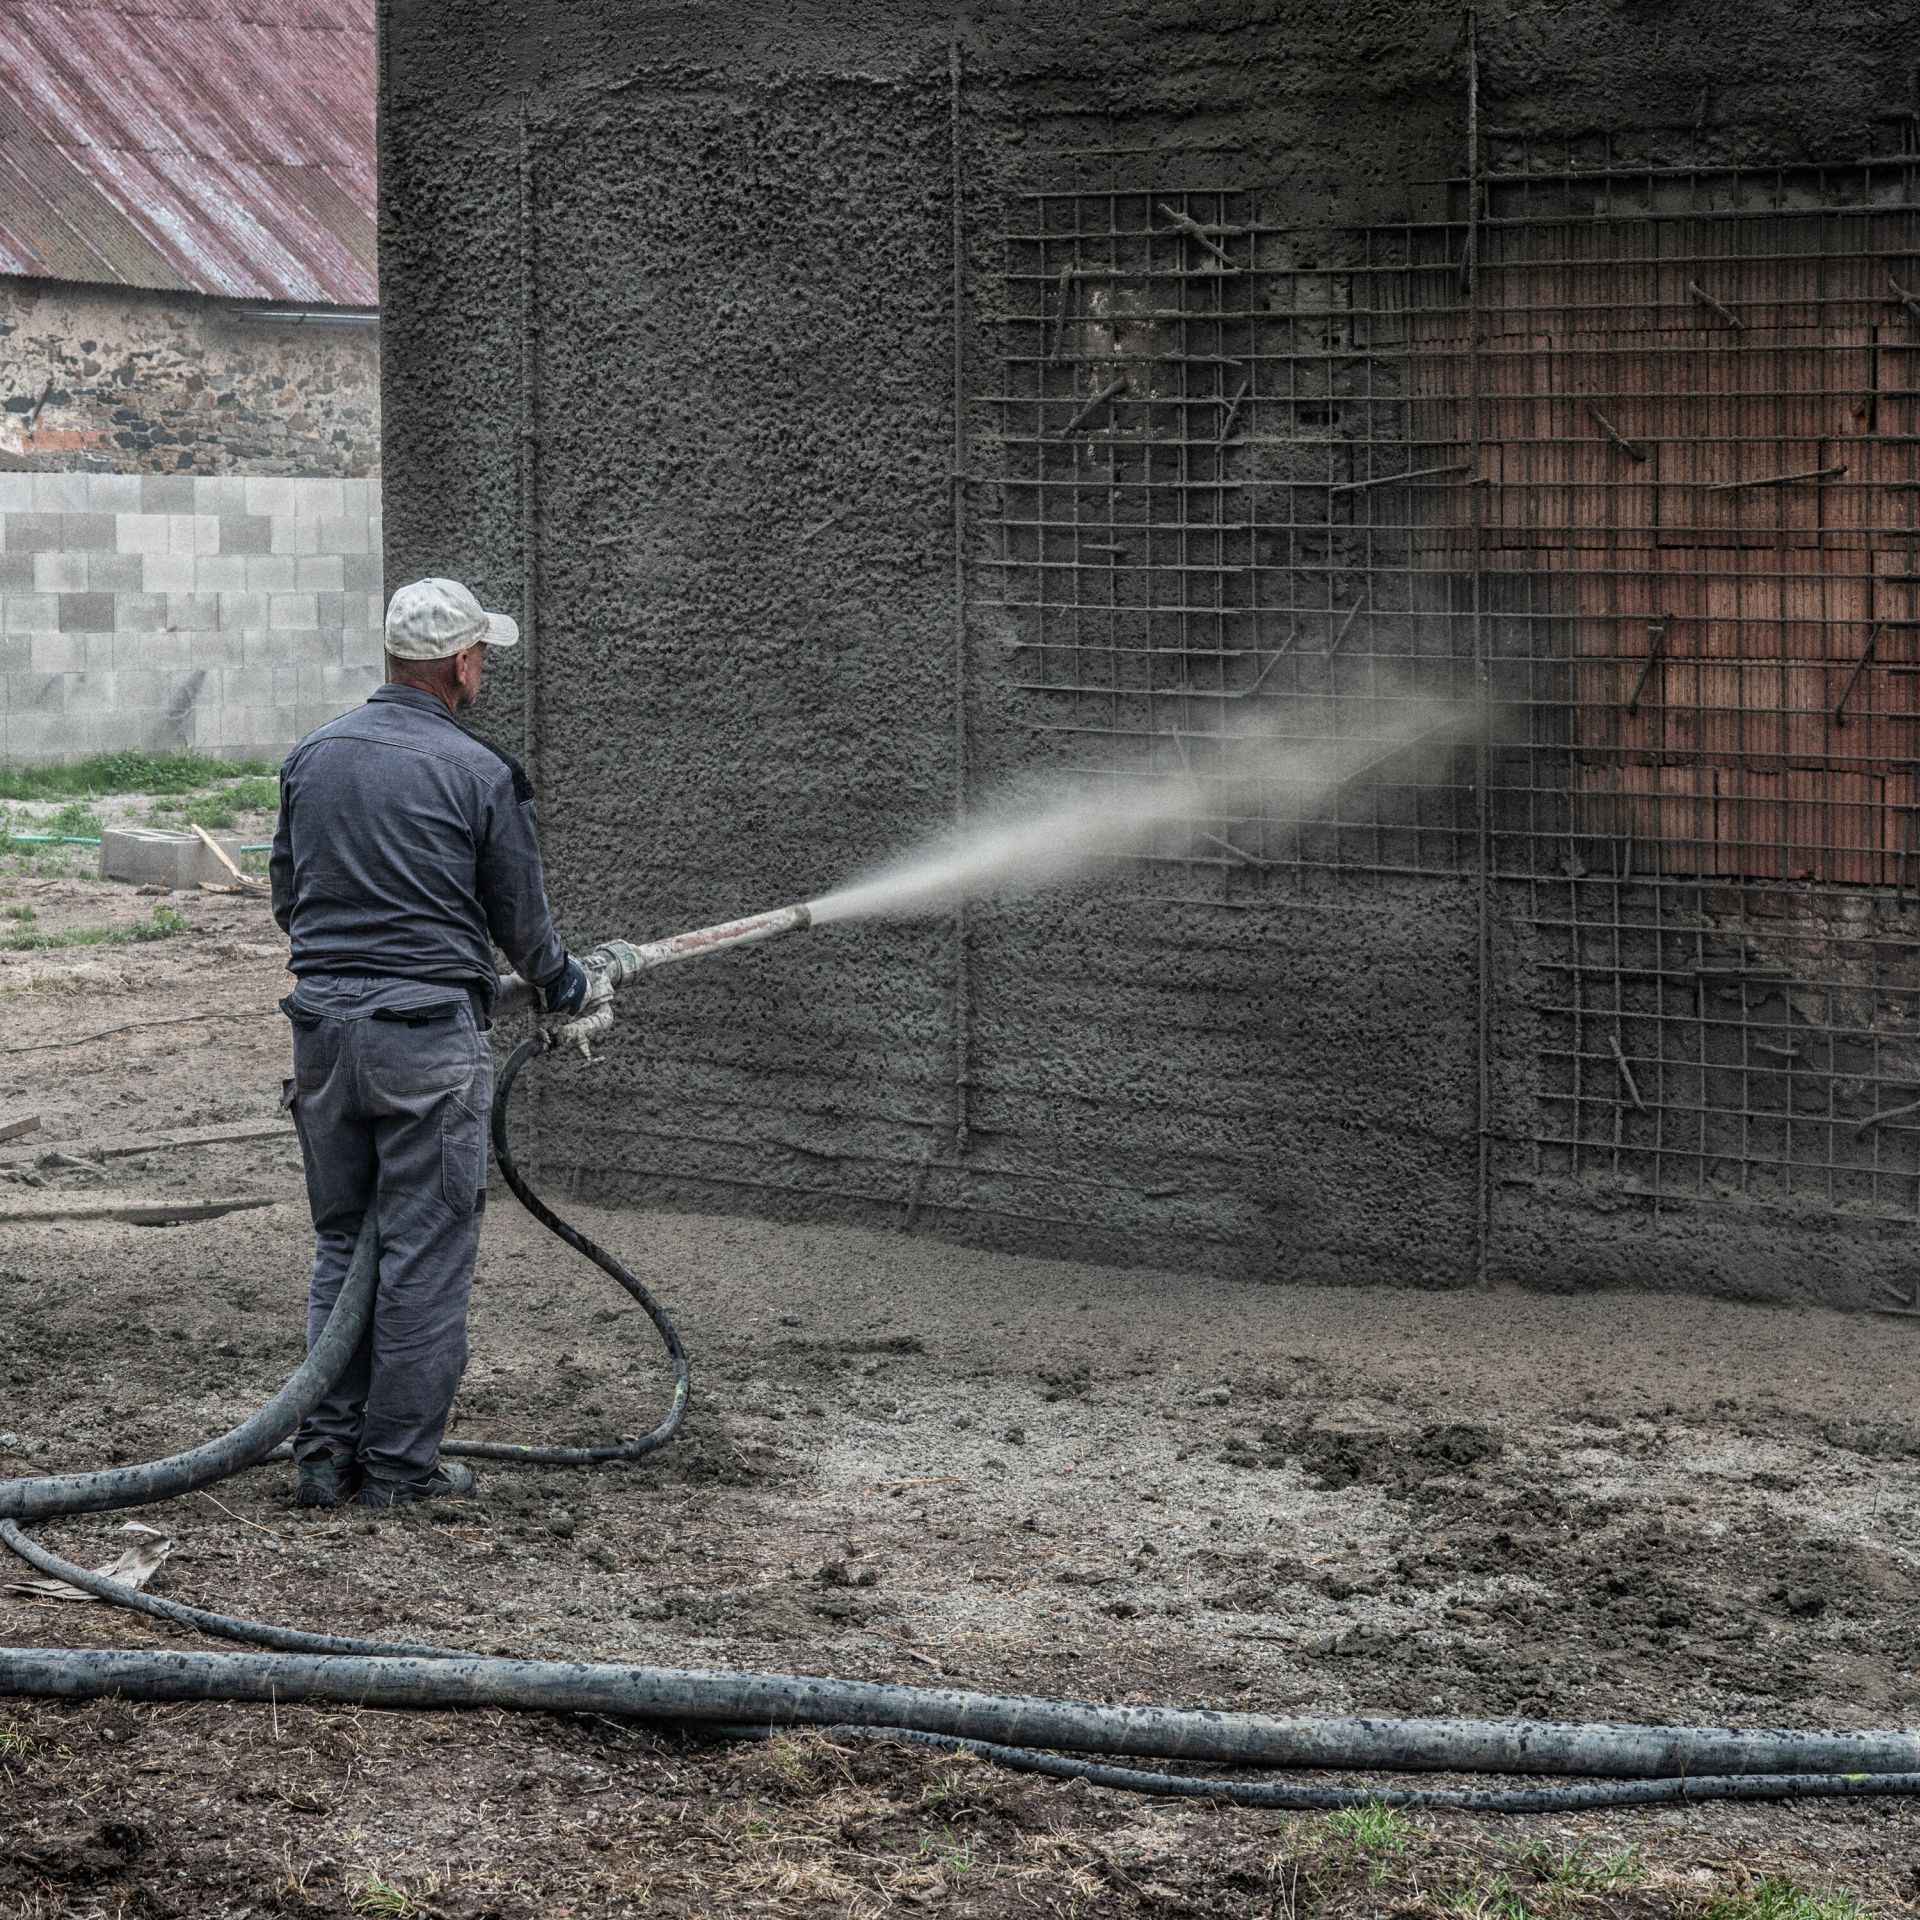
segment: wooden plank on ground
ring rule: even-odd
[[[284,1117],[272,1121],[258,1120],[179,1130],[164,1135],[122,1136],[108,1138],[70,1149],[96,1159],[108,1159],[177,1149],[278,1139],[296,1140],[290,1120]]]
[[[30,1224],[64,1221],[109,1221],[154,1225],[206,1220],[234,1212],[275,1205],[276,1196],[247,1196],[171,1199],[161,1196],[116,1198],[38,1195],[18,1196],[9,1193],[0,1198],[0,1224]]]
[[[0,1125],[0,1142],[6,1142],[37,1131],[41,1123],[40,1115],[34,1114]]]

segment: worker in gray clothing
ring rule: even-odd
[[[285,760],[271,866],[273,914],[291,939],[293,1066],[284,1094],[298,1127],[316,1243],[307,1325],[310,1346],[330,1316],[368,1208],[375,1211],[380,1250],[377,1292],[368,1330],[345,1373],[295,1436],[296,1505],[388,1507],[473,1490],[473,1474],[438,1451],[467,1356],[466,1317],[484,1199],[492,1062],[486,1035],[499,973],[495,947],[541,991],[549,1014],[575,1014],[588,996],[587,975],[557,937],[545,895],[531,784],[514,758],[467,732],[454,718],[476,698],[488,648],[516,644],[517,627],[450,579],[424,579],[397,590],[385,616],[386,681],[363,706],[305,736]]]

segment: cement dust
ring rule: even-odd
[[[937,913],[979,896],[1015,896],[1079,878],[1118,858],[1148,854],[1174,858],[1220,846],[1234,823],[1249,818],[1282,822],[1306,817],[1331,799],[1345,783],[1416,745],[1452,745],[1470,737],[1473,708],[1425,701],[1398,704],[1388,716],[1357,729],[1349,712],[1344,732],[1307,733],[1298,710],[1288,715],[1293,733],[1284,739],[1261,733],[1225,739],[1166,736],[1184,760],[1180,771],[1154,771],[1150,762],[1102,776],[1102,787],[1003,800],[969,821],[964,830],[904,854],[871,874],[809,903],[813,924]]]

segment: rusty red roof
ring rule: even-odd
[[[7,0],[0,8],[0,274],[360,308],[377,305],[374,0]]]

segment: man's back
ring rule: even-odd
[[[282,772],[281,814],[272,857],[273,911],[292,941],[291,968],[295,975],[366,974],[476,986],[489,1000],[497,973],[496,944],[525,977],[543,982],[560,973],[566,957],[547,912],[530,784],[514,759],[461,729],[440,697],[392,683],[377,690],[365,705],[306,736],[289,755]]]

